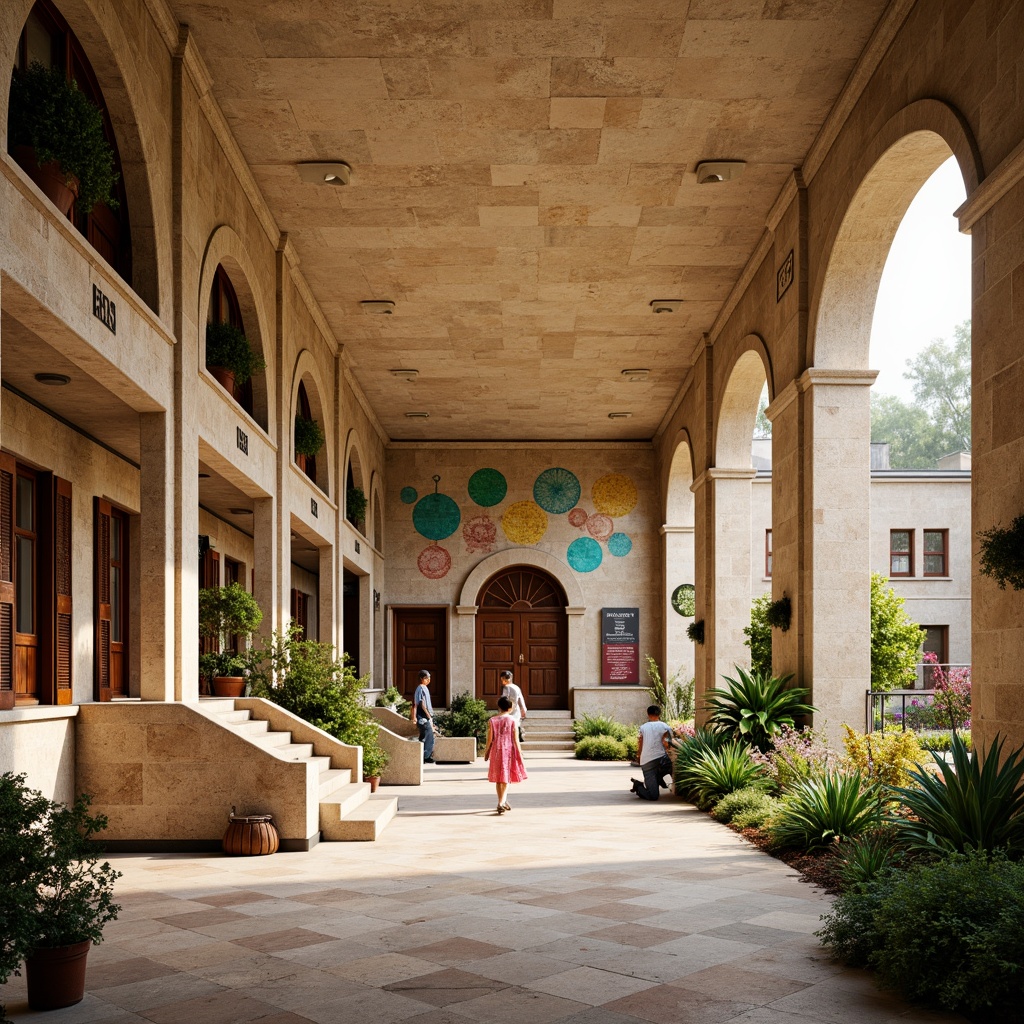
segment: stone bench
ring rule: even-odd
[[[474,763],[477,757],[476,746],[476,739],[472,737],[454,737],[436,736],[433,756],[434,762],[453,763]]]

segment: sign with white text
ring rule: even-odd
[[[640,683],[639,628],[639,608],[607,608],[602,610],[602,684],[635,685]]]

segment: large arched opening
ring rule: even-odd
[[[693,456],[688,433],[683,429],[676,440],[665,488],[665,511],[663,528],[664,602],[665,631],[662,676],[667,680],[676,674],[681,682],[696,675],[693,645],[687,634],[687,629],[697,616],[697,602],[694,533]]]

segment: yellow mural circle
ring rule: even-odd
[[[510,542],[523,545],[532,545],[540,541],[546,531],[548,523],[547,514],[533,501],[526,500],[514,503],[508,507],[502,516],[501,523],[504,534]]]
[[[634,509],[638,500],[638,492],[631,478],[621,474],[608,474],[598,479],[594,484],[592,490],[593,503],[596,511],[612,517],[624,516]]]

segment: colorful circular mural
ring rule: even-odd
[[[463,527],[463,537],[469,552],[491,552],[496,539],[497,529],[495,523],[488,514],[481,514],[469,520]]]
[[[455,501],[447,495],[436,493],[426,495],[418,501],[413,510],[413,524],[418,533],[429,540],[436,541],[446,538],[458,529],[461,519],[461,513]]]
[[[507,480],[501,472],[492,468],[483,468],[473,473],[468,482],[467,488],[470,498],[478,505],[485,507],[490,507],[500,503],[505,497],[507,493]]]
[[[545,511],[532,501],[521,501],[511,504],[502,516],[501,523],[503,531],[508,540],[515,544],[532,545],[540,541],[546,531],[548,523]]]
[[[401,489],[400,494],[401,501],[406,504],[411,504],[415,503],[418,497],[418,493],[416,489],[410,486],[406,486]]]
[[[417,561],[418,570],[428,579],[441,579],[447,574],[451,567],[452,561],[450,554],[445,548],[435,544],[429,544],[419,555]]]
[[[577,477],[570,470],[555,467],[545,470],[536,479],[533,490],[534,500],[544,510],[553,514],[566,513],[576,505],[581,494],[581,486]]]
[[[600,566],[603,556],[601,547],[595,540],[589,537],[580,537],[570,543],[567,552],[567,559],[571,568],[578,572],[591,572]]]
[[[568,522],[574,527],[581,528],[586,525],[588,518],[588,513],[582,508],[577,506],[568,513]]]
[[[612,517],[619,517],[627,514],[637,505],[638,495],[636,487],[630,477],[620,474],[608,474],[598,479],[592,487],[592,496],[596,511]]]
[[[608,540],[608,552],[614,556],[621,557],[628,555],[632,547],[632,542],[630,537],[626,533],[617,532],[612,534]]]
[[[614,531],[614,524],[612,520],[609,516],[597,513],[590,515],[587,520],[586,525],[587,532],[598,541],[604,541],[608,539]]]
[[[671,603],[674,610],[680,615],[684,617],[693,617],[695,614],[695,588],[693,584],[680,584],[673,592],[671,598]]]

